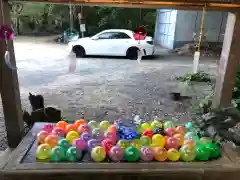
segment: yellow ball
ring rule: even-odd
[[[165,138],[160,134],[155,134],[154,136],[153,134],[152,140],[152,144],[158,145],[158,146],[163,148],[165,145]]]
[[[180,154],[178,150],[172,148],[167,151],[167,156],[170,161],[178,161],[180,157]]]
[[[52,147],[48,144],[42,144],[38,146],[36,152],[36,158],[39,160],[45,160],[50,158],[51,148]]]
[[[80,137],[79,135],[78,132],[75,131],[71,131],[67,134],[66,138],[69,142],[71,145],[72,143],[75,139],[81,138]]]
[[[141,141],[138,139],[134,139],[130,142],[130,146],[133,146],[136,147],[139,151],[141,147]]]
[[[142,131],[147,130],[152,130],[152,128],[150,124],[145,122],[146,123],[141,124],[141,129]]]
[[[101,121],[99,125],[99,127],[103,132],[104,130],[104,132],[108,130],[109,126],[111,125],[108,121],[104,120],[105,121]]]
[[[95,162],[99,162],[103,161],[106,157],[106,152],[104,148],[100,146],[97,146],[93,148],[91,152],[91,157]]]

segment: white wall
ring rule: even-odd
[[[155,35],[154,40],[155,38],[155,44],[160,45],[163,47],[172,49],[174,45],[175,27],[176,24],[177,10],[167,9],[158,9],[157,12],[156,26],[155,31]]]

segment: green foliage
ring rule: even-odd
[[[209,74],[202,71],[200,71],[196,73],[187,73],[183,76],[176,77],[176,80],[179,80],[183,82],[211,82],[211,79]]]
[[[156,10],[154,9],[142,9],[142,16],[140,19],[140,9],[124,8],[104,7],[92,6],[90,7],[84,7],[84,21],[86,25],[87,30],[86,35],[90,36],[96,34],[102,30],[114,28],[121,28],[134,30],[140,25],[145,27],[149,35],[153,36],[155,28]],[[18,3],[12,2],[10,6],[12,10],[12,19],[15,19],[13,22],[16,22],[16,18],[17,18],[21,25],[15,23],[14,28],[16,31],[20,26],[20,31],[24,34],[26,29],[31,29],[31,31],[39,31],[41,32],[46,31],[54,33],[56,32],[60,33],[69,28],[70,24],[69,9],[69,5],[61,5],[30,3]],[[73,5],[72,8],[73,25],[75,29],[79,30],[79,23],[77,18],[77,14],[81,11],[81,5]],[[21,4],[23,8],[21,12],[16,13],[17,5]]]

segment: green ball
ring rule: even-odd
[[[58,146],[59,146],[65,149],[66,151],[70,146],[71,148],[71,146],[68,140],[64,138],[60,139],[58,142]]]
[[[151,142],[151,139],[147,136],[141,136],[140,138],[140,142],[141,146],[150,146]]]
[[[215,143],[210,143],[212,144],[209,144],[205,147],[209,150],[210,154],[210,158],[212,159],[219,158],[221,155],[221,149],[219,145]]]
[[[66,156],[68,161],[75,162],[81,160],[82,156],[82,152],[76,147],[70,147],[67,151]]]
[[[166,121],[164,124],[164,129],[171,128],[175,128],[176,127],[174,123],[171,121]]]
[[[201,145],[204,145],[205,146],[212,143],[212,139],[208,137],[204,137],[200,138],[201,139],[197,142]]]
[[[65,159],[65,151],[63,147],[58,146],[54,147],[51,151],[50,156],[50,160],[54,162],[58,162],[66,160]]]
[[[130,146],[126,148],[124,152],[124,159],[128,161],[129,162],[134,162],[139,160],[140,156],[140,154],[137,148],[132,146]]]
[[[198,145],[196,148],[196,160],[205,161],[207,161],[210,157],[210,152],[208,148],[205,147],[207,146]]]

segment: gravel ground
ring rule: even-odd
[[[175,76],[183,75],[185,73],[191,71],[192,57],[180,57],[169,55],[162,49],[158,49],[157,54],[161,54],[153,59],[145,59],[139,64],[135,61],[119,58],[90,57],[81,59],[77,59],[77,67],[75,72],[71,73],[68,71],[69,67],[69,61],[65,50],[66,46],[57,44],[45,43],[37,39],[27,38],[20,38],[15,41],[15,48],[23,109],[29,110],[28,92],[43,94],[46,106],[53,106],[62,109],[64,115],[70,120],[78,119],[83,112],[86,119],[94,119],[101,121],[102,119],[113,120],[121,116],[130,117],[134,112],[142,116],[146,113],[164,118],[172,118],[176,119],[180,122],[190,119],[190,115],[198,101],[198,99],[209,92],[210,86],[201,83],[195,84],[188,94],[193,98],[177,102],[172,101],[169,93],[176,91],[179,83],[174,80]],[[209,72],[214,75],[216,72],[216,64],[214,59],[205,59],[201,60],[200,69]],[[2,107],[0,107],[0,150],[6,149],[6,144],[5,131],[3,118]]]

